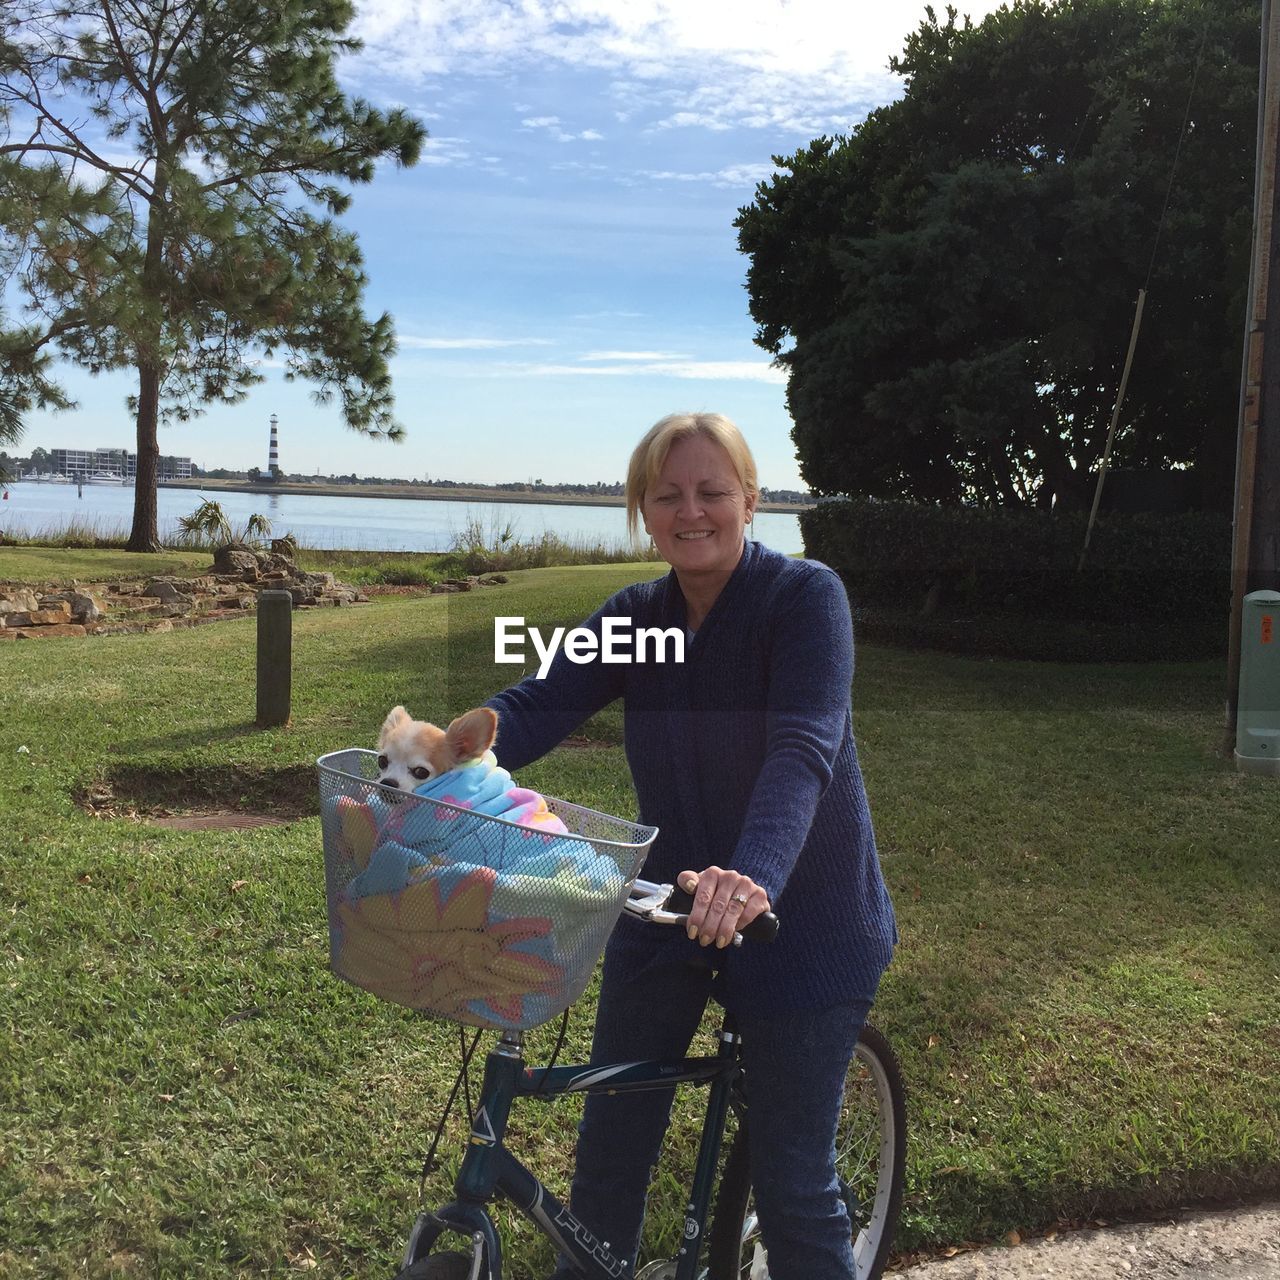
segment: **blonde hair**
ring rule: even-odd
[[[628,533],[633,541],[638,540],[641,508],[647,490],[656,483],[672,446],[679,441],[698,435],[708,438],[724,448],[732,464],[745,497],[753,502],[759,495],[756,463],[740,429],[724,415],[713,413],[679,413],[665,416],[649,430],[634,450],[628,466],[625,488]]]

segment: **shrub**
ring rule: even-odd
[[[1167,516],[1106,516],[1097,521],[1083,570],[1077,569],[1088,517],[1006,508],[951,508],[846,500],[821,504],[800,515],[807,553],[835,567],[846,583],[867,637],[972,652],[1066,660],[1101,660],[1202,657],[1222,652],[1226,641],[1230,601],[1230,525],[1224,516],[1202,513]]]
[[[459,574],[480,574],[489,572],[591,564],[615,563],[658,559],[651,539],[645,548],[638,548],[625,539],[591,541],[585,538],[568,540],[549,530],[528,538],[520,538],[512,521],[500,526],[492,519],[487,530],[478,519],[472,516],[460,530],[454,531],[449,549],[438,563],[442,571]]]

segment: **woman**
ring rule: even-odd
[[[834,1140],[847,1065],[896,939],[892,909],[881,875],[851,729],[852,631],[846,595],[836,574],[818,563],[790,559],[744,537],[759,497],[754,459],[736,426],[718,414],[667,416],[650,430],[632,455],[626,486],[629,529],[641,521],[672,570],[666,577],[622,589],[583,625],[599,633],[605,617],[628,617],[634,627],[685,628],[685,662],[576,665],[560,653],[544,680],[529,679],[495,696],[501,760],[513,771],[539,757],[616,697],[625,698],[625,746],[643,821],[661,828],[642,873],[650,881],[677,881],[695,894],[687,937],[623,917],[607,948],[593,1049],[595,1062],[683,1056],[712,993],[735,1015],[742,1038],[746,1085],[751,1102],[750,1153],[756,1204],[773,1280],[849,1280],[854,1275],[850,1225],[834,1172]],[[588,1098],[580,1130],[571,1204],[576,1216],[634,1266],[647,1186],[668,1119],[670,1092]],[[770,908],[783,920],[776,943],[724,951],[735,930]]]

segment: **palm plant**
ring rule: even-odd
[[[268,516],[256,513],[249,516],[245,527],[246,536],[250,540],[264,542],[271,537],[272,523]]]
[[[178,518],[179,533],[178,540],[180,544],[191,545],[202,543],[211,543],[216,546],[232,542],[232,528],[221,505],[213,499],[203,499],[193,513]]]
[[[215,548],[229,544],[242,544],[263,547],[271,537],[273,523],[266,515],[255,513],[250,515],[243,526],[237,529],[232,525],[223,508],[215,499],[204,499],[192,514],[178,518],[179,533],[177,541],[180,545],[193,546],[211,545]],[[297,550],[296,541],[289,534],[282,542],[288,541],[293,555]]]

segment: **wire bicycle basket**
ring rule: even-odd
[[[389,1001],[472,1026],[524,1031],[565,1011],[582,994],[658,830],[547,796],[547,807],[566,827],[567,834],[554,834],[379,784],[376,752],[354,748],[323,755],[318,761],[332,971],[339,977]]]

